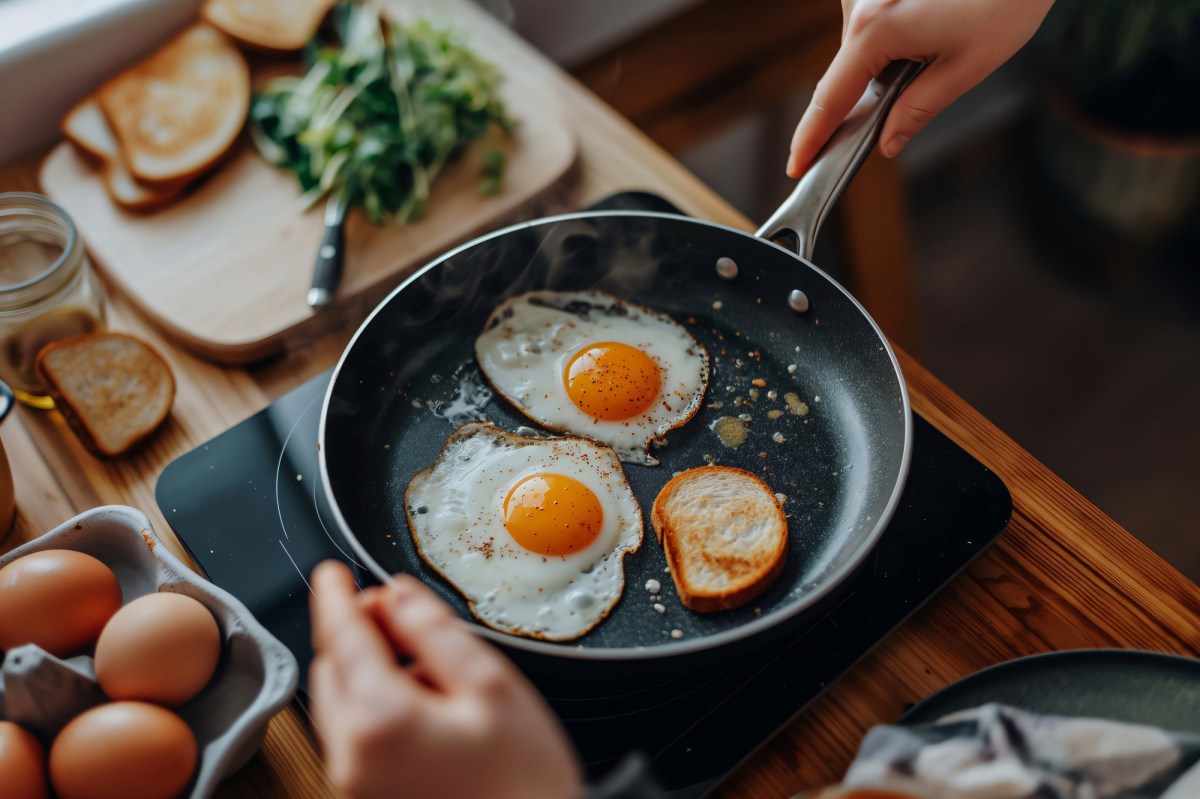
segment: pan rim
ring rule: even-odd
[[[734,628],[697,638],[639,647],[587,648],[569,642],[549,642],[508,634],[466,619],[459,619],[469,630],[501,645],[542,655],[592,661],[640,661],[665,659],[703,652],[746,639],[776,627],[812,607],[844,583],[857,570],[875,548],[896,511],[910,470],[913,427],[911,404],[906,380],[892,345],[860,302],[841,284],[817,266],[777,243],[731,226],[683,215],[658,212],[617,210],[611,211],[582,211],[548,216],[517,223],[474,238],[445,252],[412,273],[379,302],[360,325],[344,349],[332,373],[323,399],[318,432],[318,451],[321,481],[334,519],[347,542],[376,578],[386,583],[391,577],[364,548],[344,517],[330,482],[326,441],[329,406],[342,369],[358,341],[379,314],[410,285],[456,255],[493,239],[522,230],[573,220],[606,217],[654,218],[694,224],[725,231],[767,246],[774,247],[820,275],[840,291],[865,318],[881,342],[895,373],[902,400],[904,432],[900,464],[886,505],[863,542],[841,567],[828,573],[815,590],[785,607],[765,614]]]

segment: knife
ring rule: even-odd
[[[332,302],[342,275],[344,240],[344,224],[346,213],[346,204],[343,192],[339,191],[331,194],[326,203],[324,216],[325,228],[317,253],[311,285],[307,295],[307,302],[310,307],[317,309],[328,307]]]

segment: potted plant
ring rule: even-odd
[[[1039,157],[1048,180],[1086,214],[1130,240],[1160,243],[1193,218],[1200,204],[1200,0],[1057,0],[1036,40],[1047,104],[1038,139]]]

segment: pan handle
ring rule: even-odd
[[[756,233],[758,237],[775,240],[787,231],[797,238],[797,252],[803,259],[811,261],[816,237],[832,206],[840,196],[877,141],[884,121],[896,98],[924,67],[922,63],[910,61],[894,61],[884,68],[880,75],[871,81],[865,93],[819,153],[811,166],[788,198]]]

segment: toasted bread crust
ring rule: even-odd
[[[106,331],[98,331],[52,342],[41,349],[36,362],[36,371],[55,401],[56,407],[87,449],[98,457],[113,458],[134,450],[144,444],[166,420],[172,408],[176,387],[174,377],[168,364],[156,350],[140,339],[124,334]],[[136,434],[127,438],[119,448],[105,447],[97,427],[107,421],[109,408],[88,406],[76,393],[70,381],[81,379],[78,373],[64,374],[55,363],[55,354],[81,347],[91,347],[99,341],[123,340],[135,344],[140,365],[147,380],[166,387],[166,399]],[[103,370],[111,365],[105,360],[88,359],[94,362],[95,368]]]
[[[276,52],[300,50],[311,39],[334,0],[210,0],[206,1],[200,12],[201,18],[242,44],[252,48]]]
[[[85,156],[103,163],[119,154],[116,148],[115,139],[111,139],[111,130],[108,137],[97,136],[95,132],[89,129],[94,119],[88,119],[97,113],[103,121],[102,112],[93,96],[88,96],[71,108],[60,123],[60,130],[64,137],[79,149]]]
[[[787,520],[770,487],[758,476],[740,469],[722,466],[705,466],[682,472],[669,481],[656,498],[651,514],[651,524],[662,545],[681,602],[692,611],[707,613],[731,609],[744,605],[768,589],[782,572],[787,552]],[[759,545],[745,547],[740,540],[723,547],[718,535],[748,512],[769,530]],[[707,501],[708,487],[719,481],[723,483],[737,482],[737,499],[716,505]],[[698,502],[703,508],[703,516],[679,507],[685,500]]]
[[[95,95],[114,134],[129,172],[140,182],[154,186],[190,180],[209,170],[231,149],[243,127],[247,115],[251,93],[249,68],[240,51],[226,35],[206,24],[197,24],[182,32],[153,55],[105,83]]]
[[[107,192],[114,201],[126,209],[134,211],[146,211],[160,207],[179,196],[188,185],[187,180],[169,184],[161,184],[151,187],[140,183],[130,174],[124,164],[117,164],[113,162],[106,162],[101,169]]]
[[[179,195],[187,185],[186,181],[150,186],[139,182],[129,173],[112,132],[95,97],[89,96],[72,108],[63,119],[60,127],[64,136],[90,160],[96,163],[111,199],[127,209],[140,211],[158,207]]]

